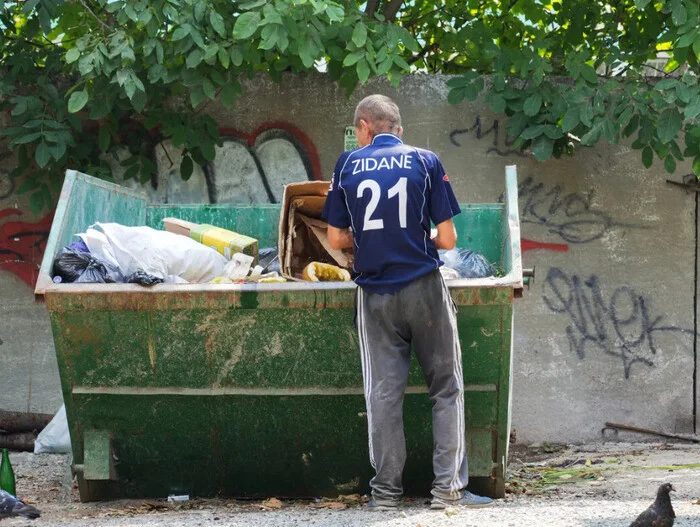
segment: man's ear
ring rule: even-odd
[[[403,133],[403,128],[401,127],[400,126],[398,132],[397,136],[401,138]]]

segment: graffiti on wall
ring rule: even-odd
[[[528,177],[519,184],[519,199],[521,207],[521,222],[538,225],[545,227],[548,233],[552,234],[571,244],[578,244],[590,242],[599,239],[612,229],[622,227],[630,227],[639,228],[639,226],[621,223],[615,220],[607,213],[592,206],[593,192],[566,192],[560,184],[549,188],[542,183],[537,183],[532,177]]]
[[[514,155],[520,157],[527,157],[527,154],[517,149],[508,148],[512,147],[517,137],[512,137],[501,131],[501,126],[499,120],[494,120],[490,127],[487,128],[482,122],[481,116],[477,115],[473,124],[464,128],[455,129],[450,132],[450,142],[457,147],[462,147],[462,136],[472,134],[479,140],[489,136],[492,145],[487,148],[487,153],[495,153],[500,156],[507,156]],[[500,146],[500,140],[502,136],[505,147],[503,150]]]
[[[23,214],[21,210],[14,208],[0,210],[0,269],[11,272],[16,275],[31,287],[35,284],[53,218],[53,212],[48,213],[39,222],[17,221]]]
[[[158,172],[156,180],[146,189],[152,201],[159,203],[226,203],[241,204],[281,202],[285,185],[294,182],[322,179],[319,157],[314,144],[304,132],[286,122],[269,122],[249,133],[230,128],[220,129],[224,145],[216,148],[216,159],[204,167],[195,164],[192,176],[186,182],[180,175],[181,150],[173,146],[169,140],[157,145],[154,152]],[[133,180],[119,182],[128,187],[143,189],[139,183]],[[115,173],[119,172],[116,161],[112,167]]]
[[[617,287],[607,299],[601,289],[598,277],[594,274],[585,279],[555,267],[549,269],[544,285],[543,301],[552,312],[567,315],[569,324],[565,329],[570,348],[582,360],[588,355],[598,352],[617,357],[622,361],[625,378],[629,379],[632,367],[635,363],[653,368],[658,348],[656,339],[663,334],[695,334],[693,330],[665,323],[662,316],[654,316],[650,313],[649,300],[628,286]]]

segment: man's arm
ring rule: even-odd
[[[328,239],[332,248],[336,250],[353,247],[354,240],[352,232],[348,229],[341,229],[328,225]]]
[[[448,219],[437,225],[437,234],[431,238],[438,249],[452,250],[455,246],[457,237],[455,228],[452,219]]]

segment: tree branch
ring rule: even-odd
[[[398,12],[402,5],[404,0],[389,0],[384,10],[384,15],[387,22],[391,22],[395,19]]]
[[[374,18],[379,2],[379,0],[368,0],[367,5],[365,11],[366,15],[370,18]]]
[[[86,3],[84,0],[80,0],[80,2],[83,6],[98,23],[104,28],[109,30],[113,30],[113,28],[100,19],[92,10]]]
[[[439,49],[439,42],[434,42],[434,43],[427,45],[415,55],[408,60],[409,66],[420,60],[424,57],[430,52]]]

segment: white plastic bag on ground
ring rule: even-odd
[[[168,282],[182,283],[182,280],[195,283],[207,282],[222,274],[227,260],[215,250],[184,236],[143,226],[137,227],[129,227],[114,223],[97,223],[81,236],[92,253],[95,246],[95,257],[115,260],[124,276],[128,276],[139,270],[164,279]],[[109,249],[105,246],[102,236],[106,239]]]
[[[35,441],[34,446],[34,454],[45,453],[71,453],[71,446],[67,418],[65,408],[63,404],[57,413],[44,429],[40,432]]]

